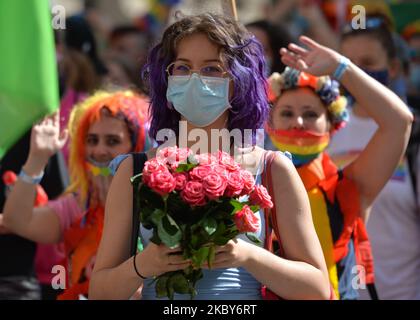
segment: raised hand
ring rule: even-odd
[[[63,147],[67,139],[67,129],[60,132],[59,117],[59,113],[57,112],[52,115],[46,117],[41,121],[33,126],[31,136],[31,153],[43,156],[48,158],[54,154]]]
[[[27,165],[28,161],[34,169],[33,171],[37,171],[42,170],[47,163],[50,157],[63,147],[67,139],[68,131],[64,130],[60,132],[59,117],[59,113],[58,112],[46,117],[38,123],[33,126],[31,134],[30,149]]]
[[[293,43],[289,44],[288,49],[284,48],[280,49],[281,58],[283,63],[295,69],[309,73],[315,76],[323,76],[327,75],[331,76],[334,72],[339,64],[341,55],[335,51],[324,46],[305,36],[301,36],[299,40],[309,48],[307,49]]]

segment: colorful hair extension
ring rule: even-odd
[[[311,88],[315,92],[326,107],[333,126],[333,132],[343,127],[348,120],[348,113],[346,108],[347,104],[347,100],[344,96],[340,96],[339,87],[339,83],[327,76],[317,77],[301,71],[289,67],[288,66],[282,74],[277,73],[273,73],[268,80],[269,84],[269,98],[271,102],[275,102],[280,96],[283,91],[305,87]]]
[[[69,123],[70,145],[70,150],[69,167],[71,184],[66,191],[78,193],[83,204],[86,201],[89,189],[86,162],[86,154],[85,150],[87,133],[91,124],[97,121],[101,118],[101,112],[104,108],[109,112],[109,116],[120,118],[124,120],[127,125],[130,134],[132,146],[132,151],[137,152],[144,151],[147,144],[146,131],[148,127],[148,103],[147,98],[138,95],[130,91],[120,91],[114,93],[99,91],[94,94],[74,107],[71,113]]]

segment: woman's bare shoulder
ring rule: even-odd
[[[300,181],[300,178],[294,165],[289,156],[282,152],[278,151],[274,153],[274,157],[271,168],[271,175],[274,183],[278,186],[289,186],[290,188],[290,183],[296,183],[296,179]]]
[[[266,150],[259,147],[256,147],[255,153],[256,152],[261,155],[261,159],[266,159],[266,161],[270,160],[270,157],[274,157],[272,159],[272,168],[281,172],[286,173],[290,171],[290,170],[295,171],[295,168],[291,160],[290,156],[283,152],[279,151]]]

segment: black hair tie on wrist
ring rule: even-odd
[[[136,263],[136,259],[135,261],[137,254],[137,252],[133,257],[133,261],[134,269],[137,275],[144,280],[148,279],[146,278],[148,277],[145,277],[139,273],[138,269],[137,271]]]

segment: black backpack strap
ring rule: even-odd
[[[419,142],[413,143],[412,141],[407,148],[406,155],[409,173],[412,186],[412,189],[414,193],[415,200],[417,212],[420,212],[419,207],[418,199],[417,176],[417,156],[420,148],[420,144]]]
[[[374,283],[370,283],[366,285],[367,288],[370,296],[371,298],[371,300],[380,300],[377,292],[376,287]]]
[[[418,201],[417,174],[418,166],[417,162],[417,158],[420,147],[420,111],[416,108],[410,108],[414,116],[414,120],[412,124],[409,141],[406,152],[406,158],[407,160],[409,173],[412,185],[412,189],[414,193],[416,208],[417,212],[420,213],[420,205]]]
[[[131,247],[130,251],[131,255],[135,255],[137,251],[137,244],[139,232],[140,222],[138,203],[133,191],[133,208],[132,217],[133,217],[131,241]],[[134,176],[142,172],[144,165],[147,160],[147,155],[144,153],[132,153],[133,161],[133,176]]]

